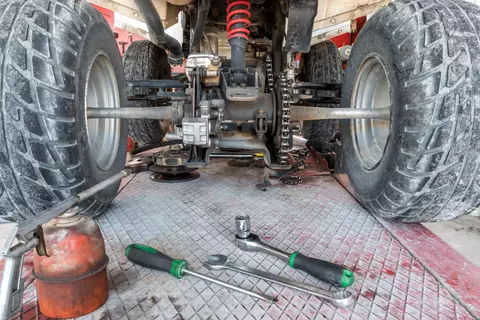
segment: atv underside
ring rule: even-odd
[[[14,0],[0,4],[2,32],[0,36],[0,109],[2,117],[0,139],[0,214],[2,220],[20,221],[119,172],[125,165],[127,133],[142,146],[179,144],[182,156],[174,161],[187,169],[205,167],[213,155],[233,156],[261,154],[269,169],[288,170],[293,166],[289,156],[294,132],[302,132],[310,147],[339,159],[359,200],[373,213],[387,218],[410,222],[452,219],[475,209],[480,203],[480,159],[478,102],[480,95],[480,74],[476,57],[479,51],[480,10],[476,5],[463,1],[441,0],[401,0],[392,2],[373,15],[359,33],[344,71],[337,47],[330,40],[312,44],[312,34],[320,4],[315,0],[287,1],[259,0],[171,0],[182,13],[183,42],[165,33],[162,21],[152,0],[133,1],[148,28],[150,40],[134,42],[126,52],[122,63],[111,29],[99,12],[85,1]],[[96,215],[112,201],[118,189],[118,183],[96,195],[81,208],[85,214]],[[185,76],[172,78],[170,65],[185,65]]]
[[[317,7],[316,1],[303,1],[301,5],[293,1],[289,4],[273,1],[237,1],[227,2],[210,0],[201,2],[198,6],[187,7],[185,14],[185,36],[183,48],[167,36],[161,37],[162,30],[157,30],[159,24],[147,24],[154,43],[168,50],[168,58],[159,50],[149,57],[136,52],[149,51],[149,42],[130,47],[126,54],[125,67],[135,64],[154,70],[148,63],[162,64],[174,64],[183,62],[182,53],[186,55],[187,86],[168,80],[155,80],[168,77],[167,73],[144,72],[149,78],[139,79],[130,73],[128,99],[142,102],[148,106],[160,106],[175,100],[177,113],[182,114],[173,120],[175,136],[183,140],[184,145],[188,147],[191,155],[186,163],[187,167],[197,168],[207,165],[211,153],[220,152],[262,153],[268,166],[277,169],[289,169],[288,152],[292,144],[292,117],[290,105],[297,102],[308,106],[323,99],[340,103],[340,80],[321,84],[298,82],[297,77],[300,71],[300,54],[309,52],[312,30]],[[154,21],[156,13],[149,1],[136,1],[146,21]],[[142,143],[159,142],[159,133],[156,129],[150,137],[138,139]],[[130,120],[130,127],[146,126],[145,120]],[[147,126],[158,126],[158,120],[147,120]],[[286,11],[291,13],[286,36],[287,20]],[[323,96],[314,95],[320,88]],[[138,136],[134,130],[130,136]]]

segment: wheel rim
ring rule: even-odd
[[[87,87],[85,99],[87,108],[116,108],[120,107],[120,99],[118,87],[114,69],[112,64],[106,55],[102,53],[98,53],[94,58],[87,73]],[[98,119],[97,118],[91,119],[87,118],[88,136],[90,148],[90,153],[100,170],[105,171],[109,170],[112,166],[116,158],[119,146],[120,128],[120,120],[112,118]]]
[[[364,61],[358,73],[355,84],[353,98],[354,100],[352,106],[355,108],[387,108],[391,106],[390,85],[387,75],[386,69],[382,60],[377,56],[371,56]],[[390,120],[380,119],[359,119],[351,121],[352,131],[355,143],[355,151],[362,164],[365,169],[369,170],[373,169],[382,161],[387,144],[390,132]]]

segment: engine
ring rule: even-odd
[[[270,53],[272,42],[265,34],[259,38],[259,33],[263,26],[259,23],[254,23],[255,40],[250,41],[251,13],[252,6],[248,0],[235,0],[227,3],[225,20],[222,25],[216,21],[199,31],[197,26],[193,31],[191,49],[200,51],[189,54],[186,63],[186,72],[190,86],[186,91],[190,98],[184,107],[185,113],[181,123],[176,126],[176,134],[183,139],[184,144],[192,147],[195,151],[189,165],[197,167],[207,163],[210,156],[221,153],[241,153],[245,154],[262,153],[267,166],[271,166],[275,163],[288,166],[287,151],[290,145],[290,136],[289,101],[291,100],[287,74],[280,75],[279,89],[281,94],[275,95],[274,84],[273,60]],[[204,35],[197,44],[195,32],[202,32]],[[197,23],[202,21],[200,6]],[[294,77],[294,67],[289,74]]]
[[[176,134],[191,151],[185,166],[193,168],[206,166],[212,155],[243,154],[247,156],[262,152],[265,163],[271,168],[289,169],[288,151],[292,143],[290,108],[293,98],[293,92],[299,65],[298,53],[309,51],[314,18],[317,4],[316,0],[304,0],[302,5],[294,1],[240,0],[207,0],[193,2],[185,7],[184,42],[182,46],[165,33],[152,13],[151,1],[135,0],[146,20],[152,41],[167,50],[171,65],[183,62],[182,55],[187,55],[185,66],[188,86],[185,90],[167,80],[146,82],[146,87],[173,90],[173,92],[164,92],[159,96],[168,96],[174,102],[172,119]],[[287,23],[287,12],[292,13]],[[288,24],[289,33],[285,33]]]

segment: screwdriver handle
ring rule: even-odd
[[[139,244],[130,244],[125,250],[125,252],[127,259],[136,264],[144,267],[161,271],[167,272],[179,279],[183,277],[184,273],[184,269],[188,267],[188,263],[184,260],[178,259],[174,259],[155,249],[145,245]]]
[[[298,252],[294,252],[290,257],[289,264],[292,268],[302,270],[320,280],[333,285],[341,287],[347,287],[354,283],[354,278],[353,272],[339,265],[326,261],[309,257],[306,256]]]

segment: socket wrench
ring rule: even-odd
[[[242,273],[268,281],[273,282],[300,291],[313,295],[317,297],[331,301],[336,306],[344,308],[350,306],[354,301],[351,293],[347,291],[328,291],[301,283],[298,283],[289,279],[245,266],[232,263],[228,261],[228,257],[224,255],[212,255],[208,257],[208,261],[204,263],[205,267],[211,270],[230,270]]]
[[[263,243],[257,235],[251,233],[250,217],[248,215],[235,217],[236,229],[235,243],[241,250],[256,252],[264,252],[275,256],[287,262],[292,268],[305,271],[316,278],[327,283],[337,286],[343,287],[347,287],[354,283],[354,278],[353,272],[339,265],[326,261],[305,256],[299,252],[295,252],[289,254],[278,249]]]

